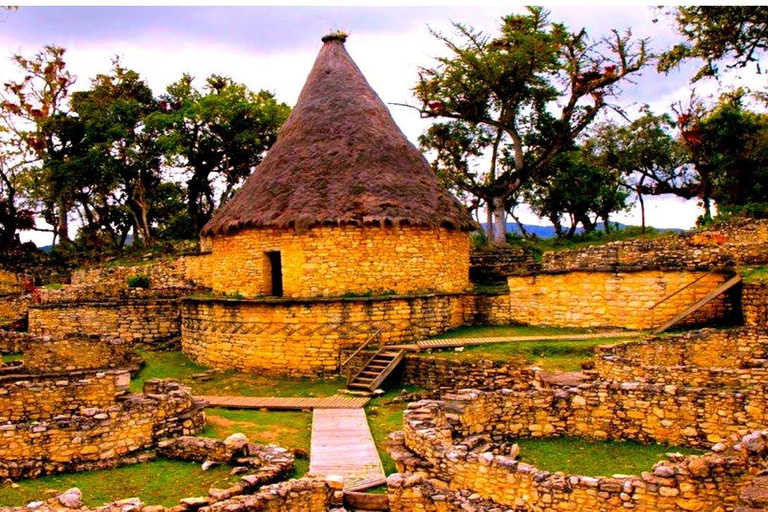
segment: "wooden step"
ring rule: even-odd
[[[393,351],[390,349],[382,349],[374,355],[354,377],[349,382],[348,389],[359,389],[372,392],[390,375],[403,359],[404,355],[404,350]]]

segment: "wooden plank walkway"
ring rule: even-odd
[[[641,333],[629,331],[608,331],[610,332],[582,334],[560,335],[545,335],[490,337],[458,338],[454,338],[421,340],[417,342],[419,349],[423,350],[435,348],[445,348],[484,344],[518,342],[543,341],[570,340],[583,340],[607,338],[617,339],[626,338],[637,338]]]
[[[333,409],[354,409],[363,407],[369,402],[370,398],[366,397],[339,395],[321,398],[307,397],[256,397],[234,396],[220,396],[207,395],[194,397],[207,401],[211,407],[218,407],[232,409],[259,409],[282,410],[299,410],[332,408]]]
[[[310,473],[322,475],[342,475],[344,479],[344,490],[350,491],[367,489],[385,483],[386,479],[380,459],[370,431],[364,410],[359,409],[316,409],[313,414],[310,460]]]

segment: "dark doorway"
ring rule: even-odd
[[[282,267],[280,251],[271,251],[265,253],[268,261],[268,272],[271,274],[269,295],[281,297],[283,294]]]

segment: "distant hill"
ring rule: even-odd
[[[540,238],[551,238],[555,237],[555,231],[554,227],[550,225],[546,226],[539,225],[523,224],[526,231],[530,234],[534,234]],[[521,234],[519,227],[516,223],[507,223],[507,231],[512,233]],[[679,233],[684,231],[683,229],[675,228],[651,228],[655,229],[659,232],[674,232]],[[625,229],[632,226],[625,225],[621,223],[611,223],[619,229]],[[580,233],[584,230],[583,229],[579,227],[575,232]],[[485,228],[486,223],[480,223]]]

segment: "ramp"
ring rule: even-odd
[[[683,319],[694,313],[720,295],[726,291],[741,283],[742,279],[741,275],[736,275],[729,280],[717,287],[703,298],[674,317],[662,325],[654,331],[655,335],[661,333],[680,322]]]

